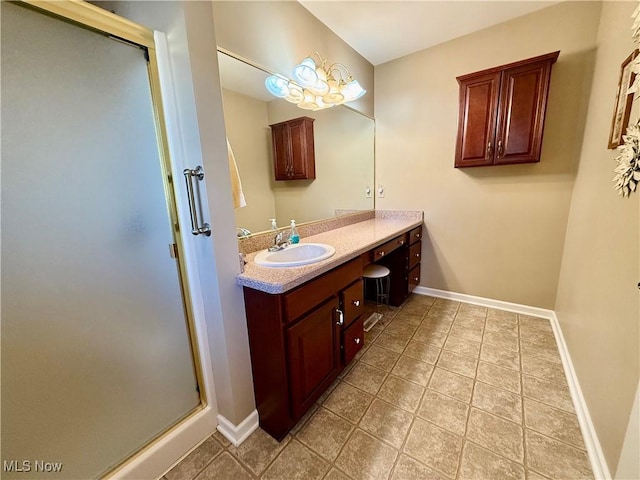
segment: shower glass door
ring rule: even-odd
[[[165,184],[167,178],[160,159],[145,50],[3,0],[1,7],[1,324],[2,478],[94,478],[104,474],[201,406],[180,269],[168,246],[176,241]]]

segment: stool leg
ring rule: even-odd
[[[386,283],[386,295],[385,300],[386,300],[385,304],[387,308],[388,312],[389,311],[391,310],[389,305],[390,291],[390,275],[388,275],[385,277]]]

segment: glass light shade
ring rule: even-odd
[[[299,64],[293,69],[292,74],[295,80],[296,80],[304,87],[309,87],[315,85],[318,80],[318,76],[316,72],[316,65],[313,59],[309,57],[307,57]]]
[[[289,84],[288,80],[284,78],[277,75],[270,75],[265,81],[265,85],[268,91],[273,95],[279,98],[283,98],[287,97],[290,93]]]
[[[318,104],[316,102],[316,97],[312,93],[305,89],[304,94],[304,100],[296,105],[300,108],[308,110],[312,110],[318,108]]]
[[[361,86],[357,80],[353,79],[341,89],[341,92],[344,96],[344,102],[349,102],[357,99],[363,96],[367,92]]]
[[[328,83],[330,87],[330,92],[322,96],[323,102],[327,104],[337,104],[341,103],[344,99],[343,95],[340,91],[337,81],[331,79]]]
[[[323,68],[319,67],[316,68],[316,73],[318,76],[318,78],[326,82],[327,80],[327,73]]]
[[[315,95],[320,96],[322,96],[328,94],[330,90],[329,84],[325,81],[320,78],[319,78],[316,83],[312,86],[308,86],[307,89]]]
[[[332,107],[336,105],[334,104],[328,104],[323,101],[321,97],[317,96],[319,97],[316,97],[316,103],[318,106],[313,110],[315,111],[327,109]]]
[[[304,100],[304,96],[303,89],[297,85],[293,84],[294,83],[289,82],[289,95],[284,99],[292,103],[298,104]]]

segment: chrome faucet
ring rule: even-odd
[[[284,240],[283,237],[284,232],[280,232],[274,236],[274,244],[268,248],[268,251],[272,252],[284,249],[286,247],[290,244],[289,240]]]

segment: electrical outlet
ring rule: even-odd
[[[372,190],[370,186],[368,184],[365,188],[365,198],[372,198]]]
[[[385,194],[384,187],[382,184],[379,184],[377,188],[377,197],[380,198],[384,198]]]

